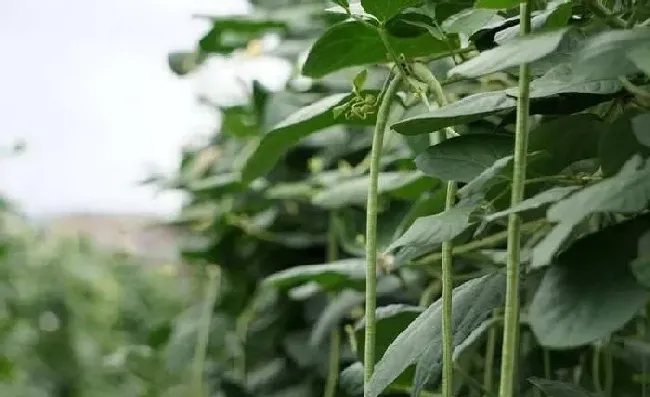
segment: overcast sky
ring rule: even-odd
[[[34,214],[76,211],[173,213],[178,207],[178,197],[169,194],[156,197],[151,189],[136,187],[136,182],[146,176],[149,170],[170,170],[177,166],[181,145],[198,133],[206,133],[214,121],[214,115],[201,110],[195,102],[197,91],[207,91],[217,97],[236,93],[235,72],[249,77],[264,72],[266,80],[277,81],[277,77],[269,76],[269,66],[261,68],[259,64],[233,65],[216,60],[196,78],[180,80],[167,70],[166,55],[169,50],[190,48],[206,26],[190,18],[192,13],[243,13],[248,9],[245,0],[0,0],[0,46],[3,56],[0,65],[0,147],[10,146],[16,139],[25,139],[28,149],[21,157],[0,160],[0,190],[14,199],[28,212]]]

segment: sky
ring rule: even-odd
[[[159,194],[152,188],[137,186],[137,182],[147,177],[151,171],[172,172],[177,165],[182,145],[198,135],[210,133],[217,120],[215,115],[196,103],[196,94],[206,94],[217,100],[226,98],[235,99],[241,95],[236,80],[237,75],[245,80],[257,78],[276,86],[287,66],[272,60],[264,59],[251,63],[219,59],[211,60],[195,77],[179,79],[168,70],[167,55],[169,51],[190,49],[207,26],[202,21],[190,18],[193,13],[221,14],[247,12],[247,3],[242,0],[0,0],[0,49],[5,56],[0,64],[0,148],[4,149],[21,139],[26,142],[26,151],[18,157],[0,157],[0,193],[14,200],[29,214],[35,215],[74,212],[143,212],[171,216],[180,206],[180,196],[172,193]]]

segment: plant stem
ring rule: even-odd
[[[324,391],[324,397],[335,397],[337,389],[340,366],[340,353],[341,337],[339,328],[334,328],[330,334],[330,344],[328,370],[328,374]],[[331,210],[328,228],[327,259],[328,263],[331,263],[337,260],[338,256],[336,225],[336,213]]]
[[[453,377],[454,373],[453,362],[453,320],[452,316],[453,298],[453,244],[450,240],[442,243],[441,251],[442,263],[441,262],[442,274],[442,351],[443,355],[442,362],[442,397],[452,397],[453,393]],[[420,79],[426,83],[429,88],[435,95],[437,103],[441,107],[448,105],[447,99],[443,89],[438,81],[428,68],[424,65],[416,62],[412,67],[415,75]],[[448,181],[447,186],[445,205],[445,210],[449,210],[454,206],[457,189],[457,184],[453,181]],[[443,140],[449,138],[449,136],[458,136],[454,129],[449,127],[441,135]]]
[[[521,219],[518,213],[511,213],[508,220],[507,259],[507,285],[504,322],[502,357],[499,397],[513,397],[518,348],[519,320],[519,289],[520,267]],[[519,91],[517,107],[514,158],[511,198],[511,208],[523,201],[525,186],[528,144],[529,113],[530,99],[530,80],[531,72],[529,63],[520,65],[519,76]],[[529,35],[531,20],[531,10],[527,0],[520,0],[520,36]]]
[[[392,102],[402,82],[402,76],[397,72],[383,94],[382,100],[377,115],[377,120],[374,131],[371,151],[370,172],[370,181],[368,189],[366,217],[366,235],[365,239],[366,269],[365,312],[366,325],[365,330],[364,353],[364,395],[367,395],[368,385],[374,369],[375,359],[376,315],[377,258],[377,223],[378,201],[378,179],[383,141]]]
[[[191,385],[193,392],[193,396],[198,397],[206,396],[203,389],[203,377],[205,358],[206,358],[213,308],[217,298],[221,281],[221,274],[219,266],[207,266],[208,282],[205,291],[205,296],[200,328],[199,328],[192,369],[192,380]]]

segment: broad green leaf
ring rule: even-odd
[[[548,268],[529,308],[529,319],[532,329],[543,346],[558,348],[576,347],[600,340],[625,325],[645,304],[650,296],[650,291],[638,284],[629,270],[630,263],[637,255],[637,242],[642,234],[650,228],[650,218],[647,214],[629,221],[607,228],[599,232],[580,239],[558,257],[555,264]],[[626,190],[617,190],[619,194]]]
[[[366,12],[371,14],[381,20],[386,20],[398,14],[398,13],[406,8],[414,6],[421,2],[421,0],[361,0],[361,4]]]
[[[316,42],[311,49],[302,70],[303,74],[309,77],[318,78],[347,67],[387,62],[389,56],[377,31],[361,22],[353,20],[347,20],[339,23],[329,28]],[[428,56],[436,53],[449,51],[449,46],[447,42],[435,38],[430,35],[422,35],[414,38],[403,38],[389,37],[389,41],[396,52],[401,53],[408,58],[420,56]]]
[[[495,9],[469,8],[462,11],[449,17],[443,22],[442,27],[446,32],[453,33],[461,33],[470,36],[490,22],[495,20],[497,16],[497,10]]]
[[[574,227],[591,214],[610,212],[625,214],[634,214],[646,209],[650,198],[650,161],[643,165],[643,160],[636,156],[626,162],[619,173],[600,182],[587,187],[550,207],[547,212],[547,219],[558,224],[533,250],[533,257],[532,268],[544,266],[550,261]]]
[[[362,285],[365,281],[365,261],[362,259],[345,259],[333,263],[312,265],[295,266],[271,275],[264,280],[265,283],[279,289],[284,290],[309,282],[316,282],[322,287],[327,290],[340,290],[346,288],[362,288]]]
[[[290,147],[301,139],[311,134],[339,123],[352,124],[373,124],[375,118],[373,114],[365,120],[356,118],[348,120],[342,116],[334,118],[333,108],[351,99],[351,94],[334,94],[305,107],[294,113],[278,124],[262,137],[254,151],[250,154],[244,163],[241,173],[242,181],[249,182],[263,175],[271,170],[277,161],[286,151]]]
[[[512,136],[491,134],[469,134],[452,138],[430,147],[424,152],[417,156],[415,160],[417,168],[428,175],[447,181],[452,180],[462,182],[468,182],[475,178],[492,165],[497,160],[512,154],[514,143]]]
[[[520,0],[477,0],[475,4],[475,8],[498,9],[509,9],[518,5]]]
[[[401,374],[408,368],[416,363],[421,377],[420,382],[415,386],[422,386],[430,376],[437,375],[440,369],[441,351],[442,304],[439,300],[431,305],[412,322],[393,341],[377,364],[368,386],[368,397],[377,397]],[[460,345],[474,329],[480,325],[490,314],[493,309],[502,305],[505,294],[505,287],[506,279],[502,271],[471,280],[453,290],[453,322],[455,326],[453,338],[454,346]]]
[[[427,15],[419,12],[405,12],[397,15],[385,22],[385,30],[392,36],[400,38],[412,38],[420,36],[424,34],[431,34],[435,39],[444,40],[445,38],[442,32],[437,28],[433,19]]]
[[[627,58],[631,60],[635,65],[639,69],[643,71],[646,75],[650,76],[650,48],[646,45],[640,45],[632,48],[628,50],[627,54]]]
[[[525,63],[529,63],[540,59],[548,55],[557,50],[568,29],[559,29],[551,31],[531,34],[524,37],[520,37],[509,41],[502,45],[493,49],[483,52],[478,56],[451,69],[448,74],[450,76],[477,77],[503,70]]]
[[[576,54],[574,60],[576,67],[580,68],[581,73],[601,79],[610,78],[615,78],[619,76],[637,72],[638,70],[634,62],[630,61],[627,56],[628,52],[641,47],[647,48],[650,38],[650,28],[646,27],[638,27],[630,29],[619,29],[607,30],[588,39],[581,50]]]
[[[579,189],[577,186],[568,186],[564,187],[555,187],[544,191],[532,197],[521,202],[513,207],[506,210],[497,212],[489,215],[485,219],[490,222],[496,219],[507,216],[512,213],[517,213],[538,208],[544,205],[556,202]]]
[[[533,377],[534,378],[529,378],[529,382],[531,383],[540,390],[548,397],[595,397],[594,395],[586,391],[579,386],[572,383],[567,383],[554,380],[551,380]]]
[[[434,110],[428,113],[402,120],[390,126],[397,132],[404,135],[409,135],[428,134],[442,129],[446,127],[464,124],[481,119],[487,116],[502,111],[516,108],[516,99],[506,94],[506,91],[496,91],[470,95],[454,103]]]
[[[511,167],[513,162],[514,156],[510,155],[497,160],[474,179],[470,181],[458,191],[459,196],[464,198],[475,197],[482,197],[486,191],[494,181],[494,180],[503,175],[504,171]],[[508,177],[504,176],[504,180],[509,181]]]
[[[608,95],[617,93],[623,90],[622,85],[618,79],[595,79],[581,75],[579,70],[576,71],[574,67],[568,63],[563,63],[551,69],[541,77],[532,81],[530,85],[530,98],[537,98],[546,97],[564,93],[576,93],[587,94]],[[508,95],[518,96],[518,88],[514,88],[507,90]]]
[[[375,361],[378,362],[395,338],[407,328],[422,312],[424,308],[401,304],[394,304],[377,308],[376,313],[376,322]],[[355,325],[355,334],[359,351],[357,356],[363,358],[365,338],[365,316]],[[409,387],[413,377],[413,371],[407,371],[403,373],[391,383],[401,385],[405,387]]]
[[[473,223],[469,220],[471,215],[477,207],[476,203],[470,202],[459,205],[441,213],[424,217],[418,218],[405,233],[391,244],[386,251],[394,253],[396,266],[423,254],[436,250],[445,241],[449,241],[463,233]]]
[[[598,142],[607,131],[608,125],[595,115],[588,114],[578,114],[561,117],[542,123],[530,132],[529,145],[529,152],[542,151],[546,154],[546,158],[540,159],[529,167],[529,174],[548,175],[556,174],[577,161],[598,157]]]
[[[617,118],[604,133],[600,141],[598,156],[600,160],[603,173],[608,176],[613,175],[618,172],[626,161],[634,155],[639,155],[644,158],[650,157],[650,148],[641,142],[640,138],[647,140],[650,131],[646,130],[649,123],[643,123],[647,116],[643,113],[636,109],[629,109]]]
[[[332,186],[328,187],[313,197],[312,201],[314,204],[324,208],[339,208],[351,205],[366,205],[369,178],[368,174],[364,176],[346,180]],[[410,197],[419,195],[420,193],[433,187],[439,182],[418,171],[414,172],[408,171],[402,171],[400,172],[388,172],[380,173],[378,179],[378,190],[379,194],[390,194],[398,196],[403,195]],[[410,190],[414,194],[408,194]]]
[[[326,341],[330,331],[336,327],[351,313],[353,309],[362,305],[364,301],[364,295],[362,292],[350,290],[344,290],[331,299],[325,308],[320,314],[313,327],[310,337],[310,344],[315,346],[323,344]]]
[[[540,12],[536,12],[531,19],[531,31],[536,32],[542,29],[548,30],[565,27],[571,15],[572,7],[571,1],[567,0],[555,0],[548,3],[545,10]],[[520,36],[520,27],[517,22],[517,25],[508,27],[497,32],[494,36],[494,41],[500,45],[504,44],[507,41]]]

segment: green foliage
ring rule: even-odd
[[[298,90],[290,80],[281,92],[256,91],[246,103],[222,110],[222,124],[209,143],[186,149],[178,173],[167,185],[187,192],[190,198],[178,222],[190,235],[183,257],[192,265],[219,264],[224,274],[223,292],[213,314],[225,325],[212,331],[211,338],[230,349],[207,357],[215,363],[213,390],[229,395],[287,395],[299,390],[302,396],[321,396],[326,379],[339,378],[335,396],[363,395],[364,371],[374,370],[365,396],[439,395],[442,358],[441,244],[453,241],[453,298],[454,394],[460,396],[493,396],[499,375],[500,326],[506,278],[502,269],[508,234],[504,218],[517,213],[522,225],[511,241],[521,241],[521,274],[510,274],[510,280],[520,280],[521,308],[507,308],[520,337],[515,394],[522,397],[647,396],[647,352],[633,355],[630,340],[643,344],[648,337],[648,244],[650,79],[648,61],[650,8],[643,1],[532,1],[531,35],[520,36],[519,1],[335,1],[336,6],[290,2],[256,1],[255,18],[239,26],[232,19],[214,20],[213,32],[235,32],[247,40],[270,32],[281,34],[282,44],[299,43],[294,51],[275,53],[295,63],[295,72],[312,78],[311,86]],[[513,187],[515,128],[522,91],[516,83],[521,63],[530,63],[529,141],[527,146],[523,201],[510,205]],[[377,252],[376,274],[378,279],[376,321],[366,320],[364,309],[366,273],[364,211],[378,211],[377,242],[368,248]],[[373,124],[389,118],[381,159],[370,158]],[[378,160],[377,206],[368,196],[371,160]],[[363,366],[367,334],[375,335],[375,368]],[[403,79],[398,95],[384,97],[389,76],[399,74]],[[458,182],[458,190],[445,210],[446,181]],[[328,350],[327,335],[342,334],[342,347]],[[427,66],[430,77],[414,74],[414,61]],[[333,359],[342,371],[328,369]]]

